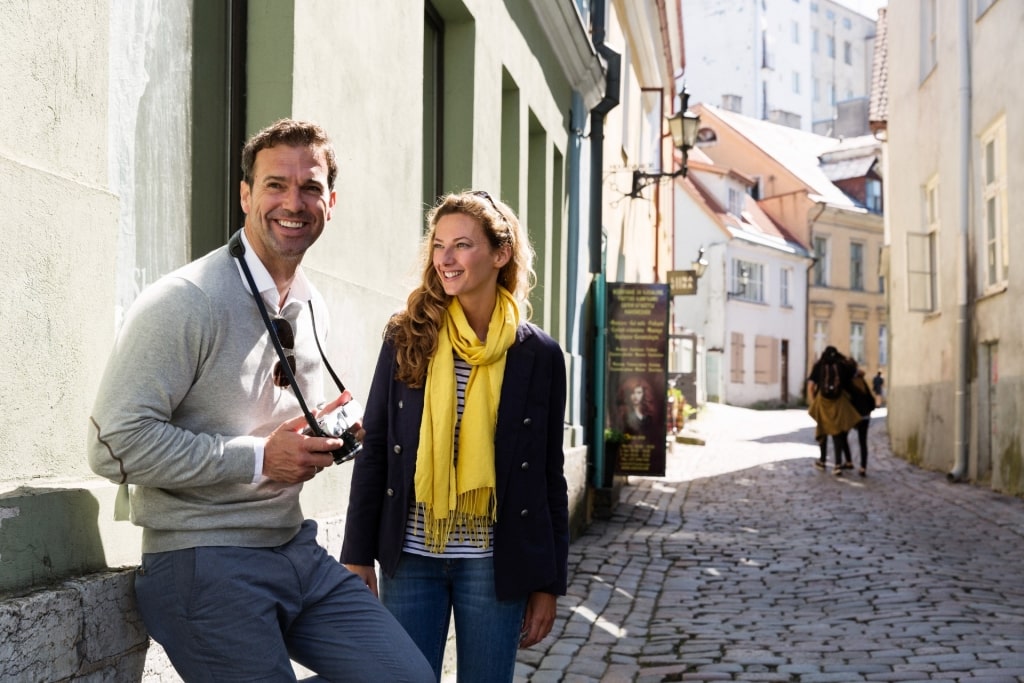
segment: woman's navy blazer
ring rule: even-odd
[[[523,598],[536,590],[564,596],[567,582],[567,558],[569,542],[567,488],[563,470],[563,439],[566,381],[563,351],[553,339],[533,324],[523,323],[518,326],[515,343],[508,349],[495,431],[497,519],[494,528],[493,556],[496,594],[499,599]],[[401,553],[413,492],[414,471],[424,399],[424,388],[415,389],[395,379],[395,348],[386,340],[381,350],[366,405],[364,449],[355,459],[341,560],[344,564],[371,565],[378,560],[385,575],[394,576]]]

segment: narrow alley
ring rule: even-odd
[[[611,520],[596,520],[570,550],[570,594],[559,602],[559,616],[551,635],[538,646],[520,653],[516,681],[583,683],[695,681],[768,681],[807,683],[870,681],[969,681],[993,683],[1024,681],[1024,500],[994,493],[984,486],[948,483],[944,473],[920,470],[888,453],[884,409],[872,418],[867,478],[849,469],[840,477],[814,467],[813,423],[803,410],[760,412],[709,403],[701,418],[688,425],[707,445],[673,445],[666,478],[630,478]],[[855,436],[851,435],[854,461],[859,457]]]

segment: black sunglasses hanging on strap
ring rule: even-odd
[[[362,420],[361,407],[357,401],[353,400],[317,420],[306,405],[279,336],[245,259],[245,248],[241,238],[242,229],[233,234],[228,243],[228,249],[231,256],[237,259],[255,300],[261,316],[279,358],[279,368],[292,389],[309,426],[302,434],[324,437],[334,437],[342,439],[344,446],[331,452],[337,465],[355,458],[362,447],[354,432],[353,426]],[[312,303],[311,299],[307,303],[311,317],[314,339],[324,364],[340,393],[345,393],[345,387],[329,363],[318,339]]]

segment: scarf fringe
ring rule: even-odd
[[[468,542],[485,549],[489,547],[490,529],[496,520],[496,496],[493,488],[482,488],[459,494],[455,508],[443,517],[435,517],[433,508],[423,503],[417,504],[417,515],[422,515],[425,545],[430,552],[438,554],[443,553],[449,541]],[[452,533],[458,532],[453,538]]]

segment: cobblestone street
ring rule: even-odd
[[[711,404],[688,429],[707,441],[705,446],[673,444],[666,478],[631,477],[610,520],[596,520],[570,550],[570,594],[559,601],[559,616],[551,635],[538,646],[520,653],[516,681],[584,683],[695,681],[769,681],[807,683],[870,681],[968,681],[996,683],[1024,680],[1024,500],[994,493],[983,485],[949,483],[944,473],[923,471],[891,456],[888,451],[884,409],[873,416],[867,478],[848,470],[838,477],[814,467],[813,423],[803,410],[760,412]],[[854,433],[851,446],[855,463],[860,455]]]

